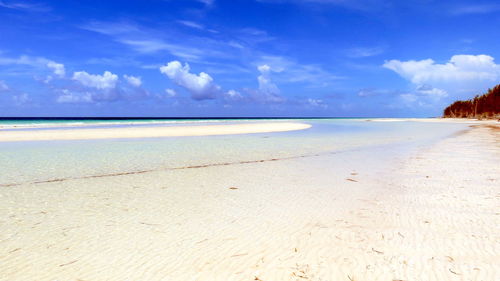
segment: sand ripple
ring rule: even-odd
[[[410,159],[403,159],[389,169],[361,165],[377,159],[365,159],[360,152],[264,162],[151,172],[102,178],[90,178],[2,187],[0,197],[0,280],[305,280],[500,280],[500,237],[499,133],[491,129],[480,127],[421,150]]]

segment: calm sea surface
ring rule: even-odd
[[[404,151],[421,145],[430,144],[467,128],[467,124],[459,124],[432,122],[398,121],[388,122],[368,121],[364,119],[295,119],[291,121],[311,124],[312,128],[305,130],[288,132],[217,136],[95,140],[0,143],[0,185],[68,178],[74,178],[149,170],[158,170],[183,167],[300,157],[322,154],[330,154],[335,157],[335,152],[358,150],[366,150],[367,157],[376,157],[370,151],[376,149],[389,152]],[[153,126],[198,125],[220,123],[249,123],[267,122],[271,120],[161,120],[149,119],[145,120],[27,120],[19,121],[5,120],[0,122],[1,129],[14,129],[14,126],[24,126],[23,129],[33,130],[32,125],[66,128],[77,126],[85,127],[92,126],[104,127],[123,126]],[[292,120],[273,120],[273,122],[288,122]]]

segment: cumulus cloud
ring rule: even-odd
[[[187,63],[183,65],[178,61],[170,61],[167,65],[160,67],[160,72],[164,74],[173,82],[177,85],[182,87],[186,89],[190,93],[192,98],[196,100],[214,99],[221,89],[218,85],[214,83],[213,78],[205,72],[200,72],[197,76],[197,74],[190,73],[190,68]]]
[[[48,68],[52,69],[55,75],[61,78],[63,78],[65,75],[65,67],[63,64],[57,63],[53,61],[49,61],[46,65]]]
[[[439,96],[445,96],[443,92],[452,93],[456,95],[465,94],[473,94],[481,92],[495,84],[500,80],[500,65],[495,63],[493,57],[486,55],[454,55],[447,63],[440,64],[431,59],[427,59],[418,61],[414,60],[405,61],[395,60],[386,61],[382,66],[395,72],[418,87],[424,86],[434,88],[434,90],[424,90],[427,94],[431,94]]]
[[[127,83],[135,87],[139,87],[143,84],[142,83],[141,77],[130,76],[128,75],[123,75],[124,79],[128,82]]]
[[[433,59],[428,59],[417,61],[412,60],[408,61],[391,60],[384,63],[384,67],[392,70],[407,79],[416,84],[439,82],[450,82],[468,80],[484,80],[495,81],[499,79],[500,75],[500,65],[495,64],[493,57],[486,55],[454,55],[446,64],[437,64]]]
[[[234,90],[230,90],[223,94],[227,101],[233,101],[259,103],[265,104],[268,103],[281,103],[287,100],[284,97],[280,95],[280,91],[276,84],[272,82],[271,76],[271,72],[277,72],[270,67],[270,66],[266,64],[261,64],[257,68],[260,74],[257,78],[258,84],[258,89],[251,89],[247,88],[243,89],[244,95],[239,92]]]
[[[259,87],[257,91],[250,91],[252,99],[258,102],[265,103],[280,103],[286,100],[280,95],[280,91],[276,84],[272,82],[271,77],[272,68],[268,64],[258,65],[257,69],[259,70],[260,74],[257,78]]]
[[[243,99],[243,95],[239,92],[231,89],[231,90],[228,91],[224,93],[224,98],[227,100],[231,101],[235,101],[242,100]]]
[[[118,81],[118,76],[106,70],[103,75],[90,74],[84,71],[80,71],[78,72],[74,72],[72,79],[78,82],[87,87],[99,89],[111,89],[115,88]]]
[[[258,66],[258,69],[261,74],[257,77],[259,85],[259,91],[269,97],[278,96],[280,93],[280,91],[276,84],[273,83],[270,76],[271,68],[269,65],[266,64]]]
[[[119,79],[118,75],[105,71],[102,75],[96,74],[90,74],[85,71],[73,72],[72,80],[76,82],[74,84],[64,88],[54,89],[58,95],[57,102],[62,103],[90,103],[113,102],[121,100],[133,100],[145,98],[149,96],[149,92],[141,87],[142,85],[142,81],[140,77],[128,75],[123,75],[123,80]]]

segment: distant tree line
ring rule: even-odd
[[[488,90],[488,92],[482,95],[476,95],[473,99],[462,101],[456,101],[444,109],[443,117],[448,118],[477,118],[481,119],[486,118],[500,118],[500,84],[493,88]]]

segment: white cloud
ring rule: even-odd
[[[257,66],[268,65],[271,71],[279,73],[276,78],[277,81],[285,83],[289,83],[306,82],[311,84],[316,87],[326,86],[336,80],[343,79],[344,77],[337,76],[323,69],[321,66],[313,64],[301,64],[291,59],[280,56],[273,56],[267,55],[260,57],[256,64]]]
[[[378,55],[384,52],[384,50],[382,47],[378,47],[366,48],[360,47],[358,48],[354,48],[347,50],[347,54],[349,57],[358,58],[369,57]]]
[[[188,33],[179,33],[170,28],[154,29],[131,22],[107,22],[93,21],[79,27],[80,28],[109,36],[115,41],[125,45],[129,47],[137,52],[147,54],[162,52],[168,52],[173,55],[184,60],[192,62],[207,62],[206,58],[229,58],[236,57],[229,51],[226,50],[230,48],[226,40],[220,40],[203,36],[202,37]],[[181,24],[187,24],[194,28],[199,27],[203,27],[207,32],[218,33],[218,31],[206,28],[200,24],[194,22],[182,21]]]
[[[128,45],[138,52],[143,53],[155,53],[161,51],[167,51],[176,56],[182,58],[190,60],[196,60],[204,55],[204,51],[186,46],[179,45],[167,43],[162,40],[141,40],[129,39],[119,40],[119,42]]]
[[[383,93],[384,91],[379,90],[372,88],[366,88],[359,90],[357,95],[360,97],[369,97],[376,96]]]
[[[61,103],[91,103],[93,102],[92,95],[90,92],[80,93],[75,93],[71,92],[67,89],[62,89],[60,94],[56,100],[56,102]]]
[[[56,91],[59,95],[56,100],[57,102],[62,103],[92,103],[113,102],[125,98],[122,90],[118,89],[98,90],[86,88],[87,89],[68,89],[65,88],[61,89],[57,89]]]
[[[494,82],[500,79],[500,65],[495,64],[493,57],[486,55],[453,55],[448,63],[442,64],[435,63],[433,59],[428,59],[417,61],[412,60],[408,61],[391,60],[384,63],[384,67],[392,70],[413,83],[418,84],[441,82],[452,82],[468,80],[488,80]]]
[[[471,5],[466,5],[455,7],[455,8],[451,10],[451,14],[454,15],[460,16],[461,15],[466,15],[483,14],[496,12],[500,10],[500,5],[496,4],[473,4]]]
[[[9,88],[5,82],[1,80],[0,81],[0,92],[7,91],[9,90]]]
[[[103,75],[98,75],[90,74],[84,71],[80,71],[78,72],[74,72],[72,79],[77,81],[83,85],[87,87],[99,89],[103,90],[110,89],[114,89],[118,81],[118,76],[106,70]]]
[[[440,64],[431,59],[427,59],[418,61],[412,60],[406,61],[394,60],[386,61],[382,67],[392,70],[418,87],[426,85],[440,89],[441,91],[436,90],[432,91],[432,94],[443,96],[443,91],[456,94],[476,94],[481,92],[492,86],[500,81],[500,65],[496,64],[493,57],[486,55],[454,55],[447,63]]]
[[[228,42],[228,45],[234,48],[239,49],[244,49],[245,47],[241,44],[233,40],[232,40]]]
[[[13,101],[18,105],[25,104],[25,103],[29,103],[31,100],[31,98],[26,93],[22,93],[17,95],[16,95],[12,97]]]
[[[23,55],[18,58],[2,57],[0,57],[0,65],[9,65],[13,64],[22,65],[38,66],[41,64],[45,64],[49,61],[43,58],[34,58],[27,56]]]
[[[22,55],[17,58],[5,57],[0,57],[0,65],[25,65],[40,68],[48,68],[52,70],[56,75],[60,76],[60,75],[64,76],[65,72],[64,65],[48,59],[43,57],[33,57]]]
[[[255,0],[259,2],[279,4],[290,3],[301,5],[332,5],[339,6],[350,9],[369,12],[370,11],[378,11],[382,9],[391,9],[390,1],[370,0]]]
[[[170,61],[167,65],[160,67],[160,72],[166,75],[175,84],[184,88],[190,93],[192,98],[196,100],[213,99],[220,97],[229,102],[246,102],[269,103],[277,103],[284,102],[285,98],[280,95],[280,89],[271,81],[271,72],[274,72],[269,65],[259,65],[257,68],[261,74],[257,77],[258,85],[258,89],[253,89],[243,88],[244,95],[238,91],[232,89],[225,92],[222,91],[221,87],[214,83],[213,78],[206,73],[202,72],[198,74],[191,73],[188,63],[183,65],[178,61]],[[166,89],[167,96],[174,96],[178,93],[171,89]]]
[[[178,94],[177,93],[174,89],[165,89],[165,93],[166,93],[168,97],[174,97]]]
[[[53,70],[54,74],[61,78],[65,76],[65,67],[63,64],[57,63],[53,61],[50,61],[45,65],[49,68]]]
[[[183,20],[178,20],[177,22],[185,26],[190,27],[195,29],[204,30],[205,28],[204,26],[195,22]]]
[[[265,64],[263,65],[258,66],[258,70],[259,70],[261,74],[257,77],[259,85],[259,91],[268,95],[279,95],[280,91],[276,84],[272,83],[270,76],[270,72],[271,70],[270,66],[269,66]]]
[[[257,78],[258,82],[258,89],[256,90],[250,89],[246,89],[246,93],[247,92],[251,101],[261,103],[280,103],[285,101],[285,98],[280,95],[280,91],[276,84],[272,83],[271,76],[272,69],[268,64],[258,65],[257,69],[259,70],[260,74]]]
[[[148,54],[163,51],[167,51],[178,57],[191,60],[197,59],[205,54],[208,50],[201,50],[196,47],[181,45],[168,42],[159,36],[157,36],[163,32],[151,32],[151,30],[129,22],[98,22],[94,21],[80,27],[80,28],[110,36],[116,41],[126,45],[138,52]]]
[[[90,74],[85,71],[73,72],[71,79],[74,83],[61,87],[53,87],[54,92],[58,94],[56,101],[60,103],[90,103],[113,102],[121,100],[134,100],[146,98],[150,96],[149,92],[141,87],[142,83],[141,77],[127,75],[123,75],[123,80],[119,80],[119,76],[108,71],[104,71],[103,75],[95,74]]]
[[[127,83],[135,87],[139,87],[143,84],[142,83],[141,77],[130,76],[128,75],[123,75],[124,79],[128,82]]]
[[[190,68],[187,62],[184,66],[178,61],[170,61],[167,65],[160,67],[160,72],[164,74],[173,82],[179,86],[184,88],[190,92],[192,98],[196,100],[214,99],[220,91],[220,87],[213,82],[213,78],[205,72],[201,72],[197,75],[190,72]]]
[[[394,104],[393,107],[401,107],[401,105],[409,108],[422,107],[436,108],[437,107],[441,108],[444,102],[443,98],[448,96],[448,92],[442,89],[435,88],[429,85],[419,85],[412,91],[407,93],[403,93],[398,95],[399,101],[398,105]]]
[[[325,109],[328,108],[328,105],[324,103],[324,101],[320,99],[314,99],[311,98],[307,99],[308,106],[309,105],[313,107],[317,107]]]
[[[402,94],[399,96],[406,105],[409,105],[414,103],[418,101],[418,96],[414,94],[410,93],[404,93],[406,94]]]
[[[417,87],[416,92],[420,94],[434,97],[441,98],[446,97],[448,94],[445,90],[436,88],[431,87],[433,86],[425,85],[421,85]]]
[[[224,93],[224,98],[227,100],[239,100],[243,99],[243,97],[241,93],[235,90],[230,90]]]
[[[271,72],[274,72],[269,65],[264,64],[257,66],[257,69],[260,73],[257,78],[258,84],[258,89],[248,88],[243,88],[241,92],[233,89],[227,91],[223,93],[223,97],[226,102],[260,103],[262,104],[275,103],[281,103],[287,101],[284,97],[280,95],[280,91],[276,84],[274,84],[271,78]]]
[[[13,1],[9,1],[7,4],[5,1],[0,1],[0,7],[11,9],[20,10],[31,12],[46,12],[51,10],[50,8],[41,4],[32,4],[20,2]]]
[[[212,4],[216,1],[214,0],[197,0],[197,1],[202,3],[208,6],[214,5]]]
[[[266,73],[270,71],[271,69],[271,67],[269,65],[265,64],[263,65],[258,66],[258,70],[262,73],[262,72],[266,72]]]
[[[45,72],[49,69],[59,78],[64,78],[65,74],[65,67],[63,64],[47,59],[43,57],[33,57],[22,55],[17,58],[5,57],[0,57],[0,65],[21,65],[31,67],[41,72]],[[50,75],[47,75],[45,79],[36,79],[48,83],[54,78]]]
[[[91,31],[99,33],[108,35],[127,34],[133,32],[139,32],[139,27],[132,23],[128,22],[103,22],[93,21],[79,27],[80,28]]]

